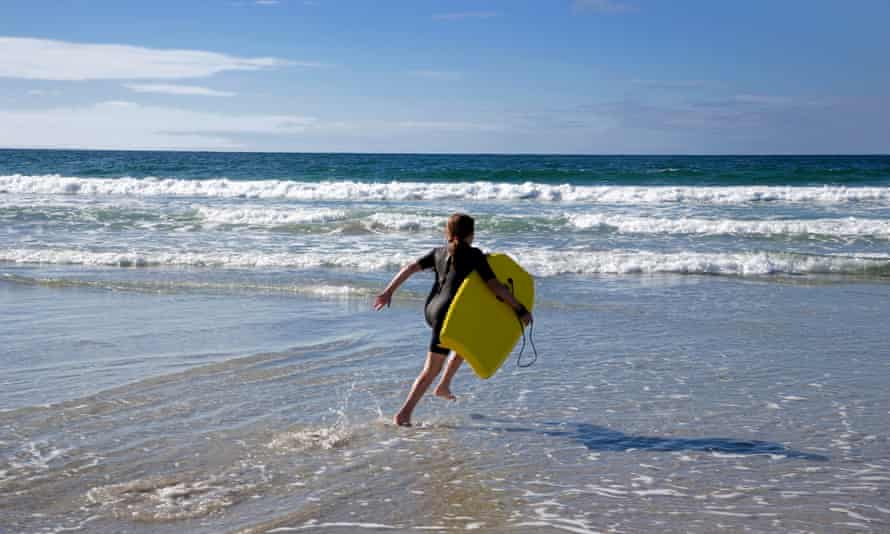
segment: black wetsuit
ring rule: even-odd
[[[425,317],[427,322],[433,329],[429,352],[448,355],[449,349],[441,346],[439,337],[442,326],[452,301],[464,279],[475,270],[479,273],[483,280],[487,281],[495,277],[483,252],[477,248],[462,244],[456,248],[453,259],[448,253],[447,247],[441,247],[433,249],[416,262],[424,271],[431,268],[435,269],[436,278],[425,305]]]

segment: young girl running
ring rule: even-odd
[[[528,324],[532,319],[531,313],[513,297],[512,293],[497,280],[481,250],[471,246],[474,236],[474,220],[468,214],[455,213],[448,218],[445,229],[446,246],[435,248],[419,259],[404,266],[375,300],[374,307],[378,311],[389,305],[393,294],[404,281],[421,270],[435,269],[436,279],[425,306],[425,318],[433,330],[425,365],[415,381],[405,402],[393,419],[395,424],[402,426],[410,426],[411,416],[415,407],[442,369],[450,350],[440,345],[440,332],[451,303],[464,279],[474,271],[478,272],[494,294],[514,309],[523,324]],[[459,354],[453,353],[447,363],[445,372],[434,392],[437,396],[451,400],[455,398],[450,390],[451,380],[463,361]]]

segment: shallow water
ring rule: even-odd
[[[890,532],[890,363],[886,333],[890,296],[890,157],[598,157],[151,153],[0,150],[0,532],[342,532],[369,531],[598,532]],[[519,369],[516,353],[492,379],[482,382],[464,367],[455,379],[456,402],[424,398],[409,430],[389,423],[421,367],[429,334],[421,313],[431,276],[418,274],[399,291],[391,309],[372,313],[370,302],[399,267],[441,243],[443,219],[458,209],[475,215],[479,247],[511,254],[536,277],[535,366]],[[530,341],[522,361],[534,357]]]
[[[513,359],[490,381],[480,381],[464,368],[456,380],[457,403],[425,398],[416,412],[417,427],[402,430],[387,423],[420,366],[427,333],[419,312],[421,301],[406,297],[380,315],[367,311],[368,297],[331,298],[258,294],[236,299],[205,292],[169,294],[89,288],[59,288],[0,283],[3,310],[25,302],[42,328],[17,346],[47,347],[45,359],[32,361],[20,351],[15,365],[53,383],[26,387],[7,374],[0,420],[0,503],[10,532],[58,532],[70,528],[86,532],[249,532],[480,529],[487,532],[637,532],[656,527],[669,532],[712,532],[716,525],[734,532],[880,532],[890,527],[890,452],[886,434],[890,401],[883,317],[890,285],[861,283],[804,283],[668,276],[633,280],[604,277],[593,283],[563,277],[542,282],[535,339],[541,358],[530,369],[518,369]],[[97,347],[98,354],[120,353],[118,359],[90,358],[76,340],[100,336],[115,348]],[[86,329],[108,308],[123,311],[98,335]],[[81,357],[53,362],[56,344],[74,347]],[[209,337],[232,350],[206,351]],[[15,340],[13,327],[4,320],[3,338]],[[27,391],[55,391],[25,402]],[[157,338],[157,349],[145,348],[144,336]],[[144,313],[179,326],[143,320]],[[77,303],[80,315],[72,315],[64,303]]]

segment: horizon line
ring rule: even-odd
[[[561,157],[890,157],[890,152],[880,153],[837,152],[833,153],[797,153],[793,152],[781,153],[666,153],[592,153],[530,152],[415,152],[333,151],[289,151],[267,150],[182,149],[172,148],[67,148],[45,147],[0,147],[0,151],[18,151],[101,152],[143,152],[201,153],[240,154],[347,155],[424,156],[538,156]]]

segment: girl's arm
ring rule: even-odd
[[[420,266],[417,262],[413,262],[404,266],[394,277],[382,293],[376,296],[374,304],[374,309],[378,311],[385,307],[390,305],[391,300],[393,293],[397,290],[400,285],[412,275],[422,270]]]
[[[524,326],[528,324],[534,319],[531,314],[513,295],[497,278],[491,278],[486,283],[493,293],[502,300],[506,302],[518,315],[520,311],[525,310],[525,313],[518,318],[523,322]]]

